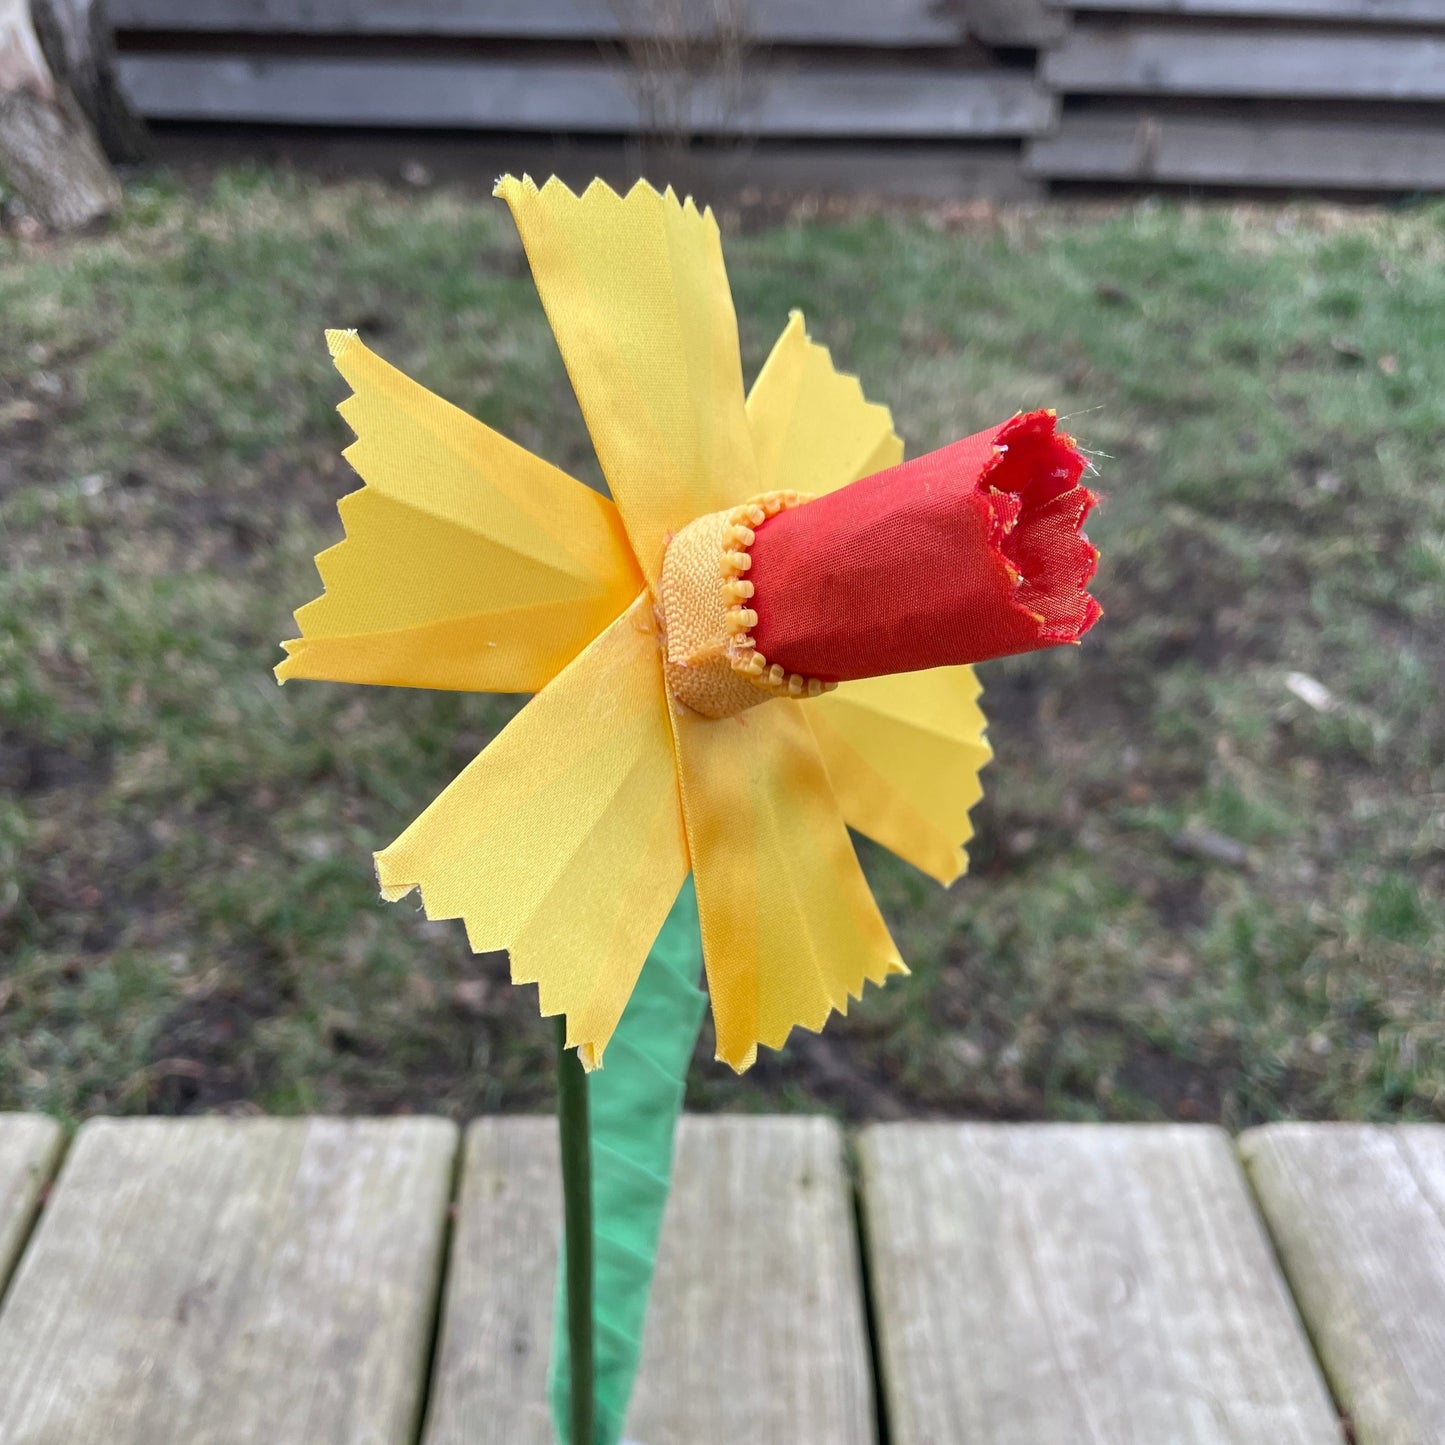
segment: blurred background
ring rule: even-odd
[[[919,453],[1027,407],[1055,405],[1097,461],[1103,620],[1084,646],[981,667],[995,749],[967,877],[947,892],[860,839],[860,854],[914,974],[734,1080],[703,1039],[688,1098],[694,1108],[826,1108],[850,1117],[1163,1118],[1245,1124],[1272,1117],[1445,1118],[1445,461],[1445,0],[532,0],[0,0],[0,1107],[95,1112],[513,1110],[551,1099],[551,1031],[499,956],[472,957],[460,928],[378,900],[370,859],[478,752],[518,700],[273,682],[291,611],[320,590],[311,555],[341,537],[335,502],[353,487],[322,328],[347,327],[431,389],[596,486],[601,478],[508,217],[488,192],[501,170],[672,182],[715,204],[723,226],[749,381],[794,306]]]

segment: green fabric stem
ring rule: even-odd
[[[675,1127],[682,1108],[686,1075],[706,1008],[706,995],[698,987],[702,964],[700,930],[693,882],[687,879],[644,966],[620,1024],[606,1050],[603,1067],[588,1077],[592,1170],[594,1251],[595,1403],[593,1445],[618,1445],[637,1369],[664,1208],[669,1193]],[[554,1424],[561,1445],[583,1445],[571,1440],[570,1368],[564,1250],[559,1264],[548,1389]]]

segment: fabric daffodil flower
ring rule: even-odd
[[[346,539],[316,558],[326,592],[302,609],[277,676],[537,695],[376,862],[386,899],[418,890],[429,918],[462,918],[474,950],[507,949],[514,983],[537,983],[542,1014],[566,1014],[566,1039],[590,1069],[600,1064],[655,937],[690,870],[694,877],[718,1056],[740,1071],[799,1024],[814,1031],[872,982],[906,971],[852,851],[850,825],[947,885],[963,871],[979,771],[990,755],[971,662],[1079,639],[1100,613],[1087,591],[1097,556],[1080,529],[1095,499],[1079,482],[1086,462],[1049,413],[1028,414],[906,464],[886,407],[869,403],[794,314],[745,397],[736,322],[713,213],[639,183],[623,198],[598,181],[579,197],[562,184],[505,178],[496,186],[516,224],[611,493],[608,500],[430,393],[376,357],[351,331],[327,334],[336,365],[354,392],[340,409],[358,437],[345,453],[365,485],[339,503]]]

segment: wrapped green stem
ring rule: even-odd
[[[564,1204],[563,1269],[570,1368],[569,1389],[570,1440],[590,1445],[594,1436],[594,1319],[593,1212],[588,1091],[588,1079],[575,1051],[566,1047],[566,1019],[559,1017],[557,1025],[558,1053],[558,1111]]]
[[[581,1091],[590,1160],[590,1224],[585,1218],[568,1171],[569,1130],[575,1131],[576,1114],[561,1121],[568,1244],[559,1267],[549,1391],[555,1430],[563,1445],[618,1445],[638,1364],[663,1213],[670,1186],[674,1133],[682,1106],[686,1074],[707,1002],[697,985],[701,974],[701,944],[695,895],[690,879],[682,890],[650,954],[599,1072],[584,1076],[573,1052],[563,1062],[561,1108],[568,1109],[568,1081],[575,1077]],[[588,1228],[590,1305],[573,1288],[573,1270],[582,1268],[570,1242]],[[591,1415],[579,1412],[576,1396],[582,1390],[591,1394]],[[578,1348],[589,1352],[589,1371],[578,1370]]]

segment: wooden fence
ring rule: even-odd
[[[730,176],[767,188],[1013,196],[1071,183],[1408,192],[1445,188],[1445,0],[528,0],[110,0],[120,39],[122,81],[140,110],[162,125],[227,126],[233,146],[276,126],[295,143],[373,130],[377,143],[428,151],[443,139],[480,168],[512,164],[577,173],[627,169],[639,142],[724,182]]]

